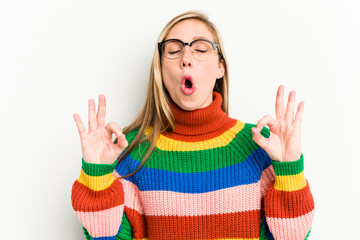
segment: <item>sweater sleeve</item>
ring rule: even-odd
[[[74,182],[71,195],[72,205],[75,212],[78,218],[83,225],[83,228],[86,239],[103,240],[129,240],[135,238],[141,239],[146,237],[146,223],[143,208],[140,199],[140,192],[137,185],[138,179],[138,175],[145,169],[140,169],[137,173],[125,179],[120,177],[134,172],[140,164],[138,160],[137,151],[135,150],[129,154],[118,164],[116,160],[113,164],[94,164],[88,163],[82,160],[82,167],[79,178]],[[126,138],[130,145],[136,136],[138,128],[126,134]]]
[[[262,232],[268,232],[263,239],[283,239],[302,240],[307,239],[310,231],[314,216],[314,201],[310,189],[309,184],[304,175],[304,158],[302,153],[301,156],[297,161],[291,162],[281,162],[269,160],[273,163],[263,171],[263,175],[261,179],[264,192],[264,210],[265,216],[262,225]],[[265,157],[270,158],[264,151]]]
[[[122,182],[115,177],[113,173],[117,163],[111,164],[94,164],[88,163],[82,160],[82,167],[80,176],[73,184],[71,197],[73,209],[83,226],[86,239],[106,239],[116,239],[131,239],[131,230],[124,211],[125,201],[124,190]],[[123,236],[123,238],[119,238],[119,234]]]

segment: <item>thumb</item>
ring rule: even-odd
[[[266,150],[266,146],[269,139],[262,136],[262,134],[261,134],[259,129],[255,127],[252,128],[252,134],[253,132],[252,138],[256,144],[257,143],[262,149]]]

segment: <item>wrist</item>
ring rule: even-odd
[[[275,181],[274,185],[275,189],[285,191],[295,191],[304,188],[306,185],[306,181],[304,175],[304,158],[302,154],[301,153],[301,157],[298,160],[290,162],[283,162],[273,161],[272,165],[273,165],[274,170],[275,174]]]
[[[94,191],[100,191],[105,189],[109,187],[116,179],[112,174],[117,164],[117,161],[112,164],[103,164],[89,163],[87,162],[82,159],[82,169],[78,181]]]
[[[82,170],[87,174],[91,176],[102,176],[113,172],[117,164],[116,160],[114,163],[110,164],[92,163],[86,162],[83,158],[82,160]]]

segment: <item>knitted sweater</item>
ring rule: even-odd
[[[89,239],[99,240],[122,239],[243,239],[271,239],[302,240],[307,238],[312,224],[314,212],[314,201],[307,181],[304,176],[304,167],[303,154],[296,162],[282,162],[272,161],[263,149],[253,141],[251,128],[257,125],[230,118],[221,110],[222,98],[220,94],[213,92],[213,101],[208,107],[189,112],[183,110],[171,101],[171,108],[176,121],[175,130],[165,132],[160,135],[155,149],[146,163],[135,175],[125,179],[117,179],[134,171],[140,164],[150,144],[144,143],[136,148],[118,164],[93,164],[82,161],[82,170],[72,189],[72,204],[76,214],[83,225],[85,236]],[[129,143],[136,137],[137,129],[125,135]],[[264,127],[261,132],[266,138],[270,134],[268,128]],[[146,134],[152,132],[149,127]]]

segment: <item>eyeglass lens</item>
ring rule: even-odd
[[[209,42],[201,40],[194,42],[192,46],[191,47],[191,51],[194,57],[200,60],[208,59],[212,54],[214,50],[213,50],[212,46]],[[173,41],[169,41],[164,43],[163,49],[163,53],[167,58],[174,59],[180,57],[184,50],[184,46],[183,45],[180,41],[174,40]]]

